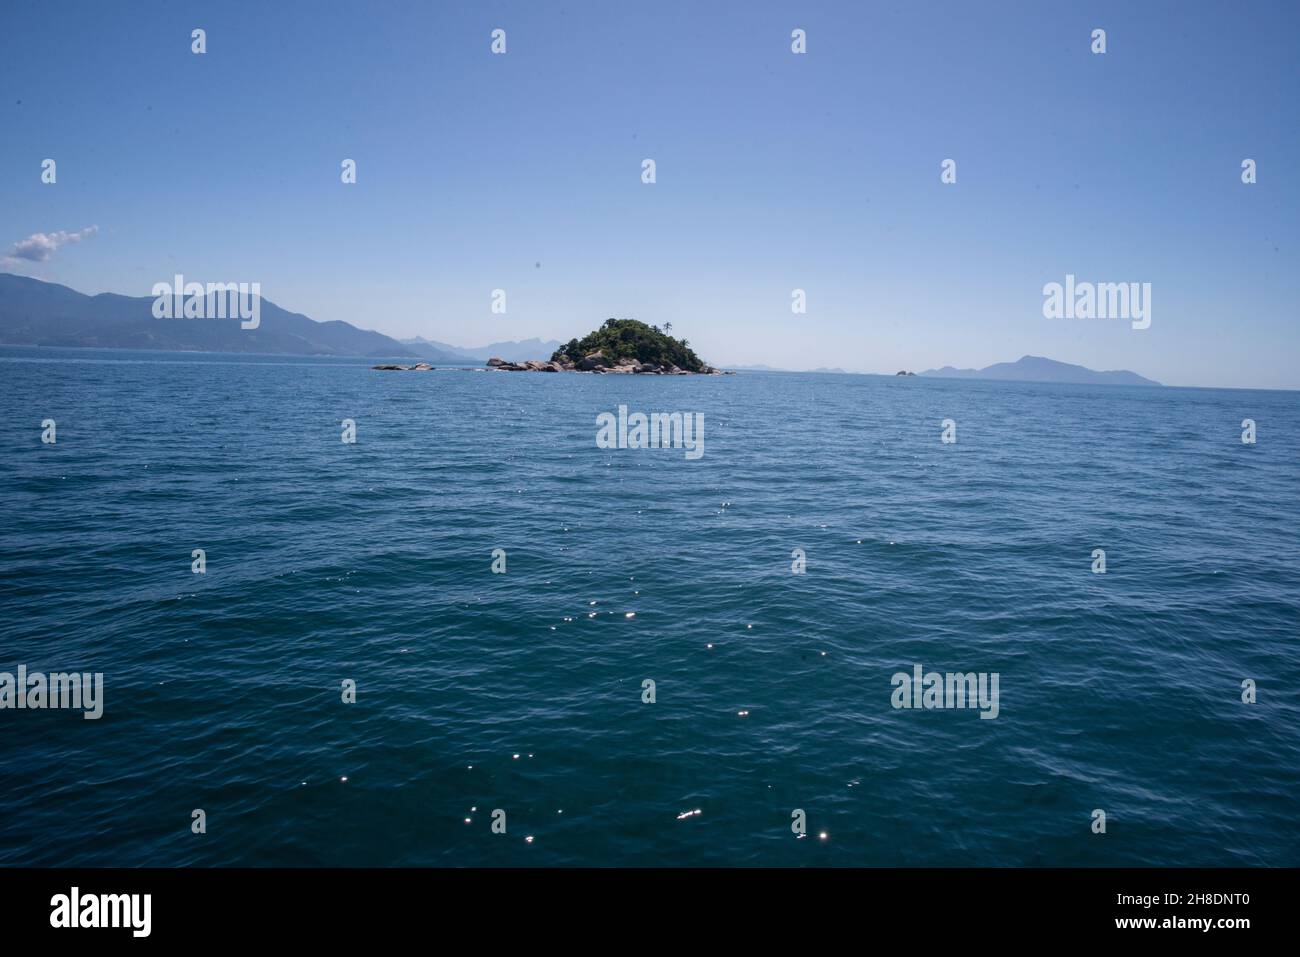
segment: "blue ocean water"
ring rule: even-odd
[[[1300,532],[1300,393],[983,383],[860,376],[749,373],[721,378],[372,371],[365,362],[6,348],[0,351],[0,670],[103,672],[104,717],[90,722],[74,711],[0,710],[0,865],[1300,865]],[[596,415],[623,404],[634,410],[703,412],[706,454],[597,448]],[[1000,711],[893,709],[892,674],[927,670],[999,673]],[[1258,444],[1241,444],[1242,418],[1258,422]],[[791,833],[793,810],[806,811],[808,838]],[[44,418],[57,420],[57,444],[40,443]],[[357,444],[340,442],[342,419],[356,420]],[[190,833],[194,808],[207,812],[207,834]],[[944,418],[957,421],[957,443],[939,441]],[[194,548],[206,550],[207,574],[190,572]],[[1094,548],[1107,551],[1107,573],[1091,573]],[[791,574],[793,549],[807,553],[806,574]],[[507,573],[490,571],[495,548],[507,551]],[[1256,681],[1258,701],[1242,703],[1242,679]],[[357,682],[356,703],[341,702],[343,680]],[[1096,808],[1107,812],[1106,834],[1090,830]],[[645,678],[656,681],[656,702],[641,702]],[[506,833],[490,829],[496,808],[506,811]]]

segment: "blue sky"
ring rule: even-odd
[[[261,281],[264,296],[311,317],[465,345],[531,337],[569,339],[616,315],[672,324],[708,361],[887,372],[944,365],[981,366],[1031,353],[1105,369],[1128,368],[1170,384],[1300,388],[1300,195],[1295,164],[1300,154],[1300,4],[1292,3],[609,3],[70,3],[7,0],[0,10],[0,256],[31,234],[99,230],[38,260],[9,258],[1,267],[85,290],[144,295],[177,272],[197,281]],[[1152,283],[1152,327],[1136,332],[1124,321],[1044,319],[1042,286],[1070,273],[1085,281]],[[807,30],[808,54],[790,53],[790,31]],[[1241,184],[1242,159],[1258,161],[1258,184]],[[57,159],[58,183],[40,183],[40,162]],[[190,53],[190,31],[206,29],[208,53]],[[490,32],[507,30],[507,54],[491,55]],[[340,183],[342,159],[357,160],[358,183]],[[507,314],[490,313],[492,289],[507,290]],[[957,160],[957,184],[940,183],[940,162]],[[807,290],[808,313],[791,313],[792,289]],[[1090,32],[1107,30],[1107,53],[1090,52]],[[642,159],[657,161],[657,183],[641,183]]]

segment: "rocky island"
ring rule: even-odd
[[[706,364],[690,348],[687,340],[674,338],[658,327],[635,320],[610,318],[599,328],[581,339],[573,339],[552,354],[549,360],[536,359],[514,362],[495,357],[487,359],[486,368],[498,371],[525,372],[586,372],[599,374],[706,375],[731,375]],[[374,369],[398,371],[425,371],[434,368],[425,362],[413,366],[395,365],[377,365]]]

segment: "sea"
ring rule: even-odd
[[[213,866],[1300,866],[1300,392],[1066,385],[831,374],[744,373],[716,377],[372,370],[373,361],[6,347],[0,359],[0,672],[102,673],[102,716],[55,708],[0,709],[0,865]],[[620,410],[701,415],[704,454],[689,459],[680,448],[601,448],[597,418]],[[997,675],[996,714],[940,695],[927,708],[898,688],[919,673]]]

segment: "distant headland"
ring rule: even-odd
[[[1015,362],[996,363],[981,369],[959,369],[949,366],[920,373],[921,377],[1016,381],[1031,381],[1068,384],[1160,386],[1160,383],[1128,370],[1099,371],[1042,357],[1025,355]]]
[[[91,297],[63,285],[8,273],[0,273],[0,342],[7,345],[236,353],[278,355],[419,359],[421,354],[378,332],[362,329],[342,321],[318,322],[305,315],[288,311],[261,296],[258,328],[242,328],[238,318],[157,318],[154,314],[155,298],[103,293]],[[205,304],[215,297],[203,296]]]

